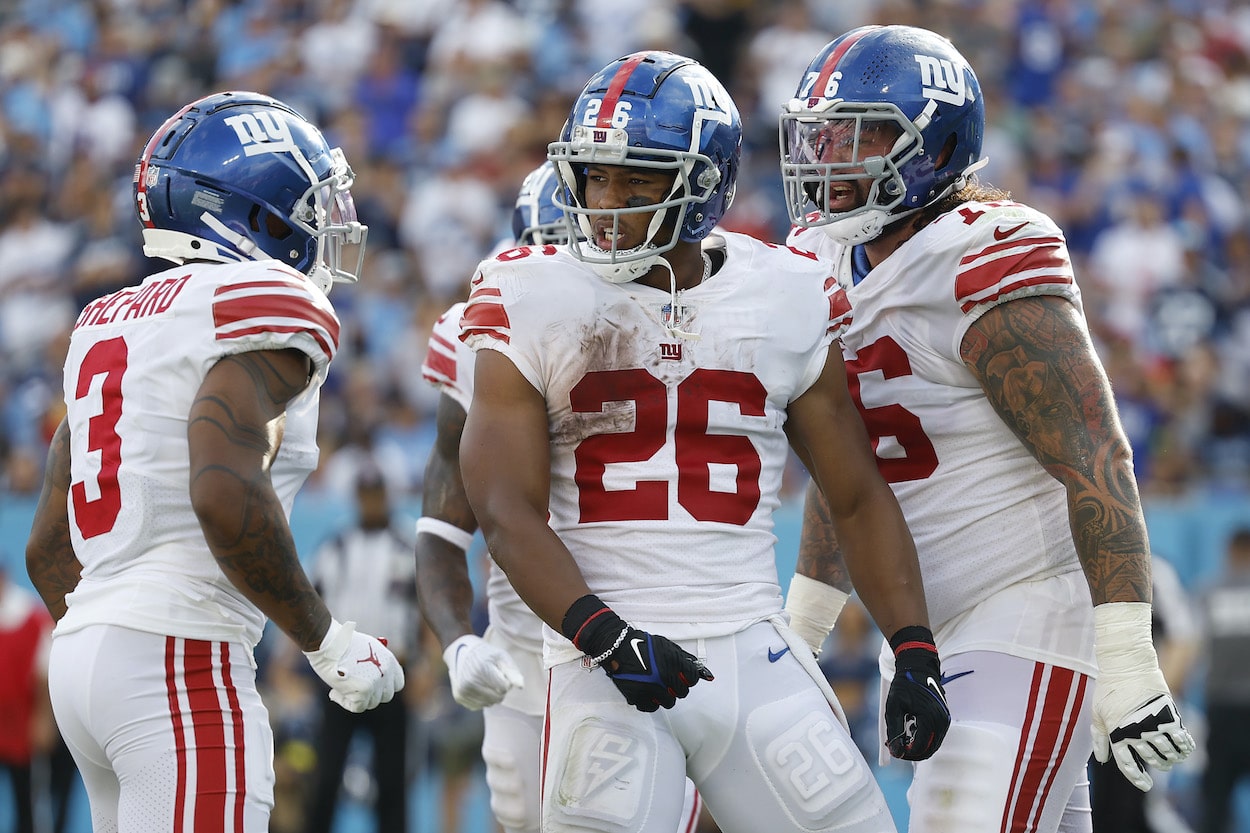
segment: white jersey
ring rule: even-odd
[[[789,447],[783,429],[788,405],[811,386],[822,371],[831,340],[832,278],[814,256],[725,232],[724,266],[706,281],[679,294],[680,334],[664,326],[672,293],[635,282],[612,285],[561,248],[518,248],[481,263],[462,322],[462,337],[473,349],[493,349],[505,354],[547,401],[552,467],[550,524],[570,549],[591,589],[630,623],[678,639],[730,634],[782,610],[775,563],[773,521]],[[546,652],[548,665],[581,655],[548,627]]]
[[[432,330],[426,357],[421,370],[425,380],[453,399],[467,411],[472,401],[475,352],[460,340],[460,322],[465,306],[464,302],[453,305],[437,320]],[[519,597],[501,568],[491,559],[488,574],[486,591],[490,624],[494,631],[523,650],[538,653],[542,650],[542,622]]]
[[[817,228],[791,232],[790,244],[815,252],[834,268],[843,291],[837,335],[844,349],[850,389],[872,438],[880,469],[898,498],[918,548],[931,622],[944,656],[958,650],[990,649],[1092,671],[1092,608],[1070,530],[1066,491],[1030,454],[995,411],[960,356],[960,344],[970,325],[991,307],[1023,296],[1056,295],[1081,305],[1063,234],[1048,216],[1014,202],[968,203],[930,223],[873,269],[857,286],[853,278],[853,249],[835,242]],[[979,606],[976,627],[961,627],[964,617]],[[1053,579],[1041,593],[1028,592],[1044,579]],[[1063,598],[1041,598],[1052,591]]]
[[[266,618],[222,573],[207,546],[189,498],[188,412],[206,375],[221,357],[248,351],[295,348],[311,357],[316,371],[306,390],[288,406],[281,444],[270,470],[272,484],[288,516],[297,491],[317,463],[316,427],[319,390],[338,345],[339,321],[326,296],[304,276],[275,261],[193,265],[177,266],[87,304],[74,326],[65,367],[65,395],[71,447],[70,529],[75,553],[83,566],[81,582],[67,598],[68,612],[58,625],[58,634],[93,624],[110,624],[189,639],[242,642],[254,647]]]

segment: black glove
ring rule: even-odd
[[[665,637],[648,633],[627,624],[595,595],[586,595],[574,602],[564,616],[561,630],[577,648],[601,665],[630,705],[644,712],[673,707],[677,699],[685,697],[700,678],[711,681],[713,676],[698,659]]]
[[[949,729],[951,718],[941,681],[941,672],[938,654],[930,629],[920,626],[908,626],[899,630],[889,641],[895,655],[895,673],[887,695],[885,708],[886,744],[892,757],[915,761],[927,759],[937,750]]]

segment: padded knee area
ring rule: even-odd
[[[649,812],[655,777],[656,748],[654,734],[639,733],[637,725],[629,726],[601,717],[585,717],[570,730],[567,756],[546,774],[551,783],[547,787],[543,811],[545,818],[544,830],[561,833],[580,831],[635,831]]]
[[[528,762],[528,770],[522,767],[511,750],[505,747],[484,744],[482,748],[483,759],[486,766],[486,781],[489,789],[491,811],[498,821],[509,833],[536,833],[539,829],[537,759]]]
[[[870,806],[880,802],[880,796],[872,782],[872,773],[845,729],[823,698],[817,700],[814,692],[807,692],[761,706],[749,715],[746,725],[748,743],[757,751],[755,761],[759,774],[791,810],[790,815],[798,828],[811,830],[825,829],[860,812],[871,812]]]
[[[914,833],[953,833],[974,830],[997,830],[1001,823],[1009,791],[1018,737],[1015,729],[997,723],[954,722],[940,748],[931,759],[918,765],[908,795],[911,808],[909,829]]]

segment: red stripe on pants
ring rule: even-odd
[[[1039,663],[1035,667],[1027,707],[1026,719],[1022,728],[1008,800],[1004,810],[1001,828],[1002,833],[1026,833],[1035,829],[1061,763],[1071,741],[1087,678],[1071,670]]]
[[[182,716],[178,693],[178,670],[176,666],[176,638],[167,636],[165,644],[165,676],[168,700],[175,745],[176,769],[176,781],[173,827],[173,833],[183,833],[183,824],[186,802],[186,783],[188,770],[186,754],[187,750],[185,734],[182,723]]]
[[[235,768],[234,829],[235,833],[243,833],[244,806],[246,797],[245,742],[243,716],[238,697],[238,693],[232,678],[229,656],[229,643],[219,643],[221,658],[222,676],[232,721],[234,746]]]
[[[219,691],[213,679],[212,643],[198,640],[185,640],[184,645],[184,679],[186,687],[195,749],[196,787],[194,814],[196,831],[225,831],[226,791],[226,757],[224,719],[219,699]]]

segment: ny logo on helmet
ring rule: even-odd
[[[287,123],[270,112],[257,112],[245,113],[224,119],[224,122],[234,130],[248,157],[261,153],[293,152],[295,146]]]
[[[914,59],[920,65],[922,92],[924,97],[956,106],[961,105],[966,97],[972,101],[972,92],[965,83],[964,67],[955,65],[950,59],[941,59],[926,55],[913,55]]]
[[[727,91],[713,77],[691,76],[681,76],[690,89],[695,107],[704,109],[709,108],[722,112],[728,112],[729,108],[727,104],[730,100]]]

